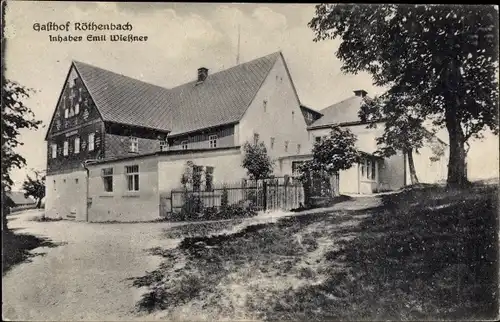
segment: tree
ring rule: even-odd
[[[257,180],[267,178],[271,176],[273,172],[273,163],[267,152],[266,145],[262,142],[256,142],[252,144],[246,141],[243,147],[244,151],[244,157],[242,163],[243,168],[245,168],[249,177],[253,180]]]
[[[38,171],[34,171],[35,176],[36,177],[32,178],[28,175],[22,186],[25,192],[25,197],[32,196],[37,202],[36,208],[40,208],[42,199],[45,197],[45,182],[46,176],[41,174],[42,173]]]
[[[10,176],[12,168],[21,168],[26,165],[26,160],[19,154],[15,150],[16,147],[23,144],[19,139],[20,131],[24,129],[37,129],[42,122],[35,119],[34,113],[25,105],[24,101],[28,98],[33,90],[27,88],[13,81],[5,80],[2,89],[2,114],[1,121],[2,143],[2,177],[1,181],[2,189],[2,198],[5,198],[7,191],[10,191],[13,182]],[[7,218],[8,208],[3,207],[2,212],[2,230],[7,231]]]
[[[342,170],[346,170],[352,167],[353,164],[359,161],[359,152],[355,145],[357,138],[349,129],[343,129],[337,126],[333,126],[328,137],[323,138],[320,142],[315,142],[313,149],[313,159],[304,163],[299,169],[300,174],[299,179],[304,183],[306,198],[306,204],[308,204],[309,195],[311,191],[311,182],[313,179],[320,180],[328,178]]]
[[[377,126],[377,121],[384,120],[384,131],[382,135],[376,138],[378,149],[375,153],[386,158],[395,155],[397,151],[401,151],[407,155],[411,180],[412,184],[417,184],[418,180],[413,159],[413,151],[417,152],[424,144],[426,140],[430,141],[434,133],[429,132],[423,125],[424,119],[418,115],[415,111],[419,107],[411,106],[403,108],[393,104],[394,100],[387,99],[385,95],[382,96],[364,100],[359,113],[361,121],[369,121],[368,128],[372,128]]]
[[[467,183],[464,146],[471,137],[480,137],[483,130],[488,128],[498,135],[498,79],[498,13],[494,6],[410,5],[363,5],[359,4],[337,5],[323,4],[316,6],[316,13],[308,25],[315,33],[314,41],[342,38],[337,57],[343,62],[342,71],[349,73],[367,72],[371,75],[375,85],[389,88],[386,95],[396,102],[398,107],[419,106],[415,111],[423,118],[429,118],[436,125],[448,129],[450,147],[447,185],[459,187]]]

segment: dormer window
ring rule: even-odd
[[[130,150],[128,151],[135,153],[139,152],[138,145],[138,138],[136,137],[130,137]]]
[[[216,148],[217,146],[217,139],[218,139],[217,135],[212,135],[210,136],[209,137],[209,147],[212,148]]]
[[[161,140],[160,143],[160,151],[167,151],[168,149],[168,142],[165,140]]]

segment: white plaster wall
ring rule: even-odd
[[[170,191],[181,187],[181,176],[185,168],[187,161],[192,161],[195,165],[204,166],[210,166],[214,167],[213,179],[215,184],[220,183],[229,183],[238,182],[247,175],[241,165],[242,157],[240,150],[220,150],[218,151],[208,151],[201,153],[196,153],[179,155],[163,156],[159,158],[158,167],[158,181],[160,194],[164,195],[168,195]]]
[[[45,214],[48,218],[55,218],[74,219],[78,221],[86,221],[86,193],[87,175],[85,170],[46,176]]]
[[[89,214],[89,221],[93,222],[110,221],[120,221],[124,222],[137,221],[149,221],[159,218],[159,205],[157,161],[154,157],[131,160],[127,160],[98,165],[89,167],[90,172],[89,177],[89,198],[91,198],[91,203],[88,210]],[[139,165],[139,191],[128,191],[125,171],[125,167],[130,165]],[[101,172],[102,168],[109,168],[113,168],[113,192],[105,192]]]
[[[280,55],[251,104],[244,115],[239,125],[235,130],[240,131],[236,137],[241,145],[248,141],[253,142],[254,133],[259,133],[259,140],[265,143],[269,154],[274,160],[279,157],[309,153],[311,150],[311,142],[306,128],[307,126],[301,111],[299,101],[294,91],[292,81],[287,72],[284,61]],[[275,174],[279,176],[279,164],[275,163]],[[271,149],[270,142],[271,137],[275,138],[274,148]],[[288,141],[288,151],[285,153],[285,141]],[[268,102],[264,110],[264,100]],[[300,144],[300,151],[297,150],[297,144]]]

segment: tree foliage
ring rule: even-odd
[[[358,161],[359,157],[359,152],[355,145],[357,138],[349,129],[343,129],[335,125],[331,130],[329,135],[320,141],[315,143],[313,147],[313,159],[310,163],[309,168],[312,170],[322,170],[331,175],[337,173],[341,170],[346,170],[350,168],[352,164]]]
[[[46,176],[41,174],[38,170],[34,172],[35,175],[33,179],[28,175],[22,186],[25,192],[25,197],[32,196],[37,202],[36,208],[40,208],[42,199],[45,197],[45,182]]]
[[[244,151],[244,157],[242,163],[242,167],[246,169],[249,177],[253,180],[257,180],[270,177],[273,172],[273,163],[267,152],[266,145],[262,142],[257,142],[253,144],[246,142],[243,147]]]
[[[408,157],[410,173],[412,184],[418,183],[418,180],[413,159],[413,152],[417,153],[424,145],[432,142],[434,133],[428,131],[423,125],[424,119],[418,113],[418,106],[408,106],[402,107],[394,104],[395,102],[383,94],[382,96],[364,100],[359,113],[361,121],[370,121],[367,127],[372,128],[378,126],[377,121],[384,120],[384,131],[382,135],[376,139],[378,149],[375,153],[384,157],[389,157],[394,155],[399,151],[404,152]]]
[[[37,129],[42,122],[35,119],[32,110],[25,105],[24,101],[30,96],[31,90],[13,81],[5,80],[2,89],[2,114],[1,121],[2,143],[2,153],[1,157],[2,163],[1,167],[2,173],[1,185],[2,187],[2,201],[6,200],[6,191],[10,191],[13,182],[10,176],[12,168],[21,168],[27,164],[25,158],[15,151],[16,147],[23,145],[19,138],[20,133],[24,129]],[[7,221],[6,216],[9,210],[4,206],[2,208],[2,230],[7,232]],[[5,202],[1,203],[5,206]]]
[[[299,167],[299,175],[298,179],[302,181],[304,188],[305,200],[306,206],[310,206],[311,198],[315,186],[321,187],[319,194],[323,196],[332,195],[331,177],[336,174],[341,170],[348,170],[354,163],[359,161],[360,154],[355,145],[357,138],[349,129],[343,129],[337,126],[333,126],[329,135],[325,137],[320,141],[315,143],[313,147],[313,159],[305,162]]]
[[[323,4],[317,6],[315,15],[308,25],[315,31],[314,41],[341,38],[341,43],[336,56],[343,62],[342,71],[349,73],[368,72],[372,77],[375,85],[389,88],[385,96],[398,107],[419,106],[415,110],[419,117],[432,119],[435,125],[446,127],[449,133],[450,149],[448,184],[458,186],[466,183],[464,143],[471,137],[479,136],[486,127],[498,134],[498,79],[498,11],[492,6],[436,5],[371,5],[353,4],[339,5]]]
[[[2,116],[1,120],[2,142],[2,184],[8,191],[13,183],[10,177],[10,172],[14,167],[21,168],[26,165],[26,159],[19,154],[15,152],[15,148],[24,144],[19,139],[20,131],[24,129],[37,129],[42,122],[35,119],[32,110],[25,105],[24,101],[29,97],[32,90],[25,87],[15,82],[7,80],[2,89]]]

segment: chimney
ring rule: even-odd
[[[355,95],[356,96],[361,97],[365,97],[367,94],[368,93],[364,90],[356,90],[354,91]]]
[[[198,83],[204,82],[208,75],[208,69],[204,67],[200,67],[199,69],[198,67],[198,77],[197,79]]]

